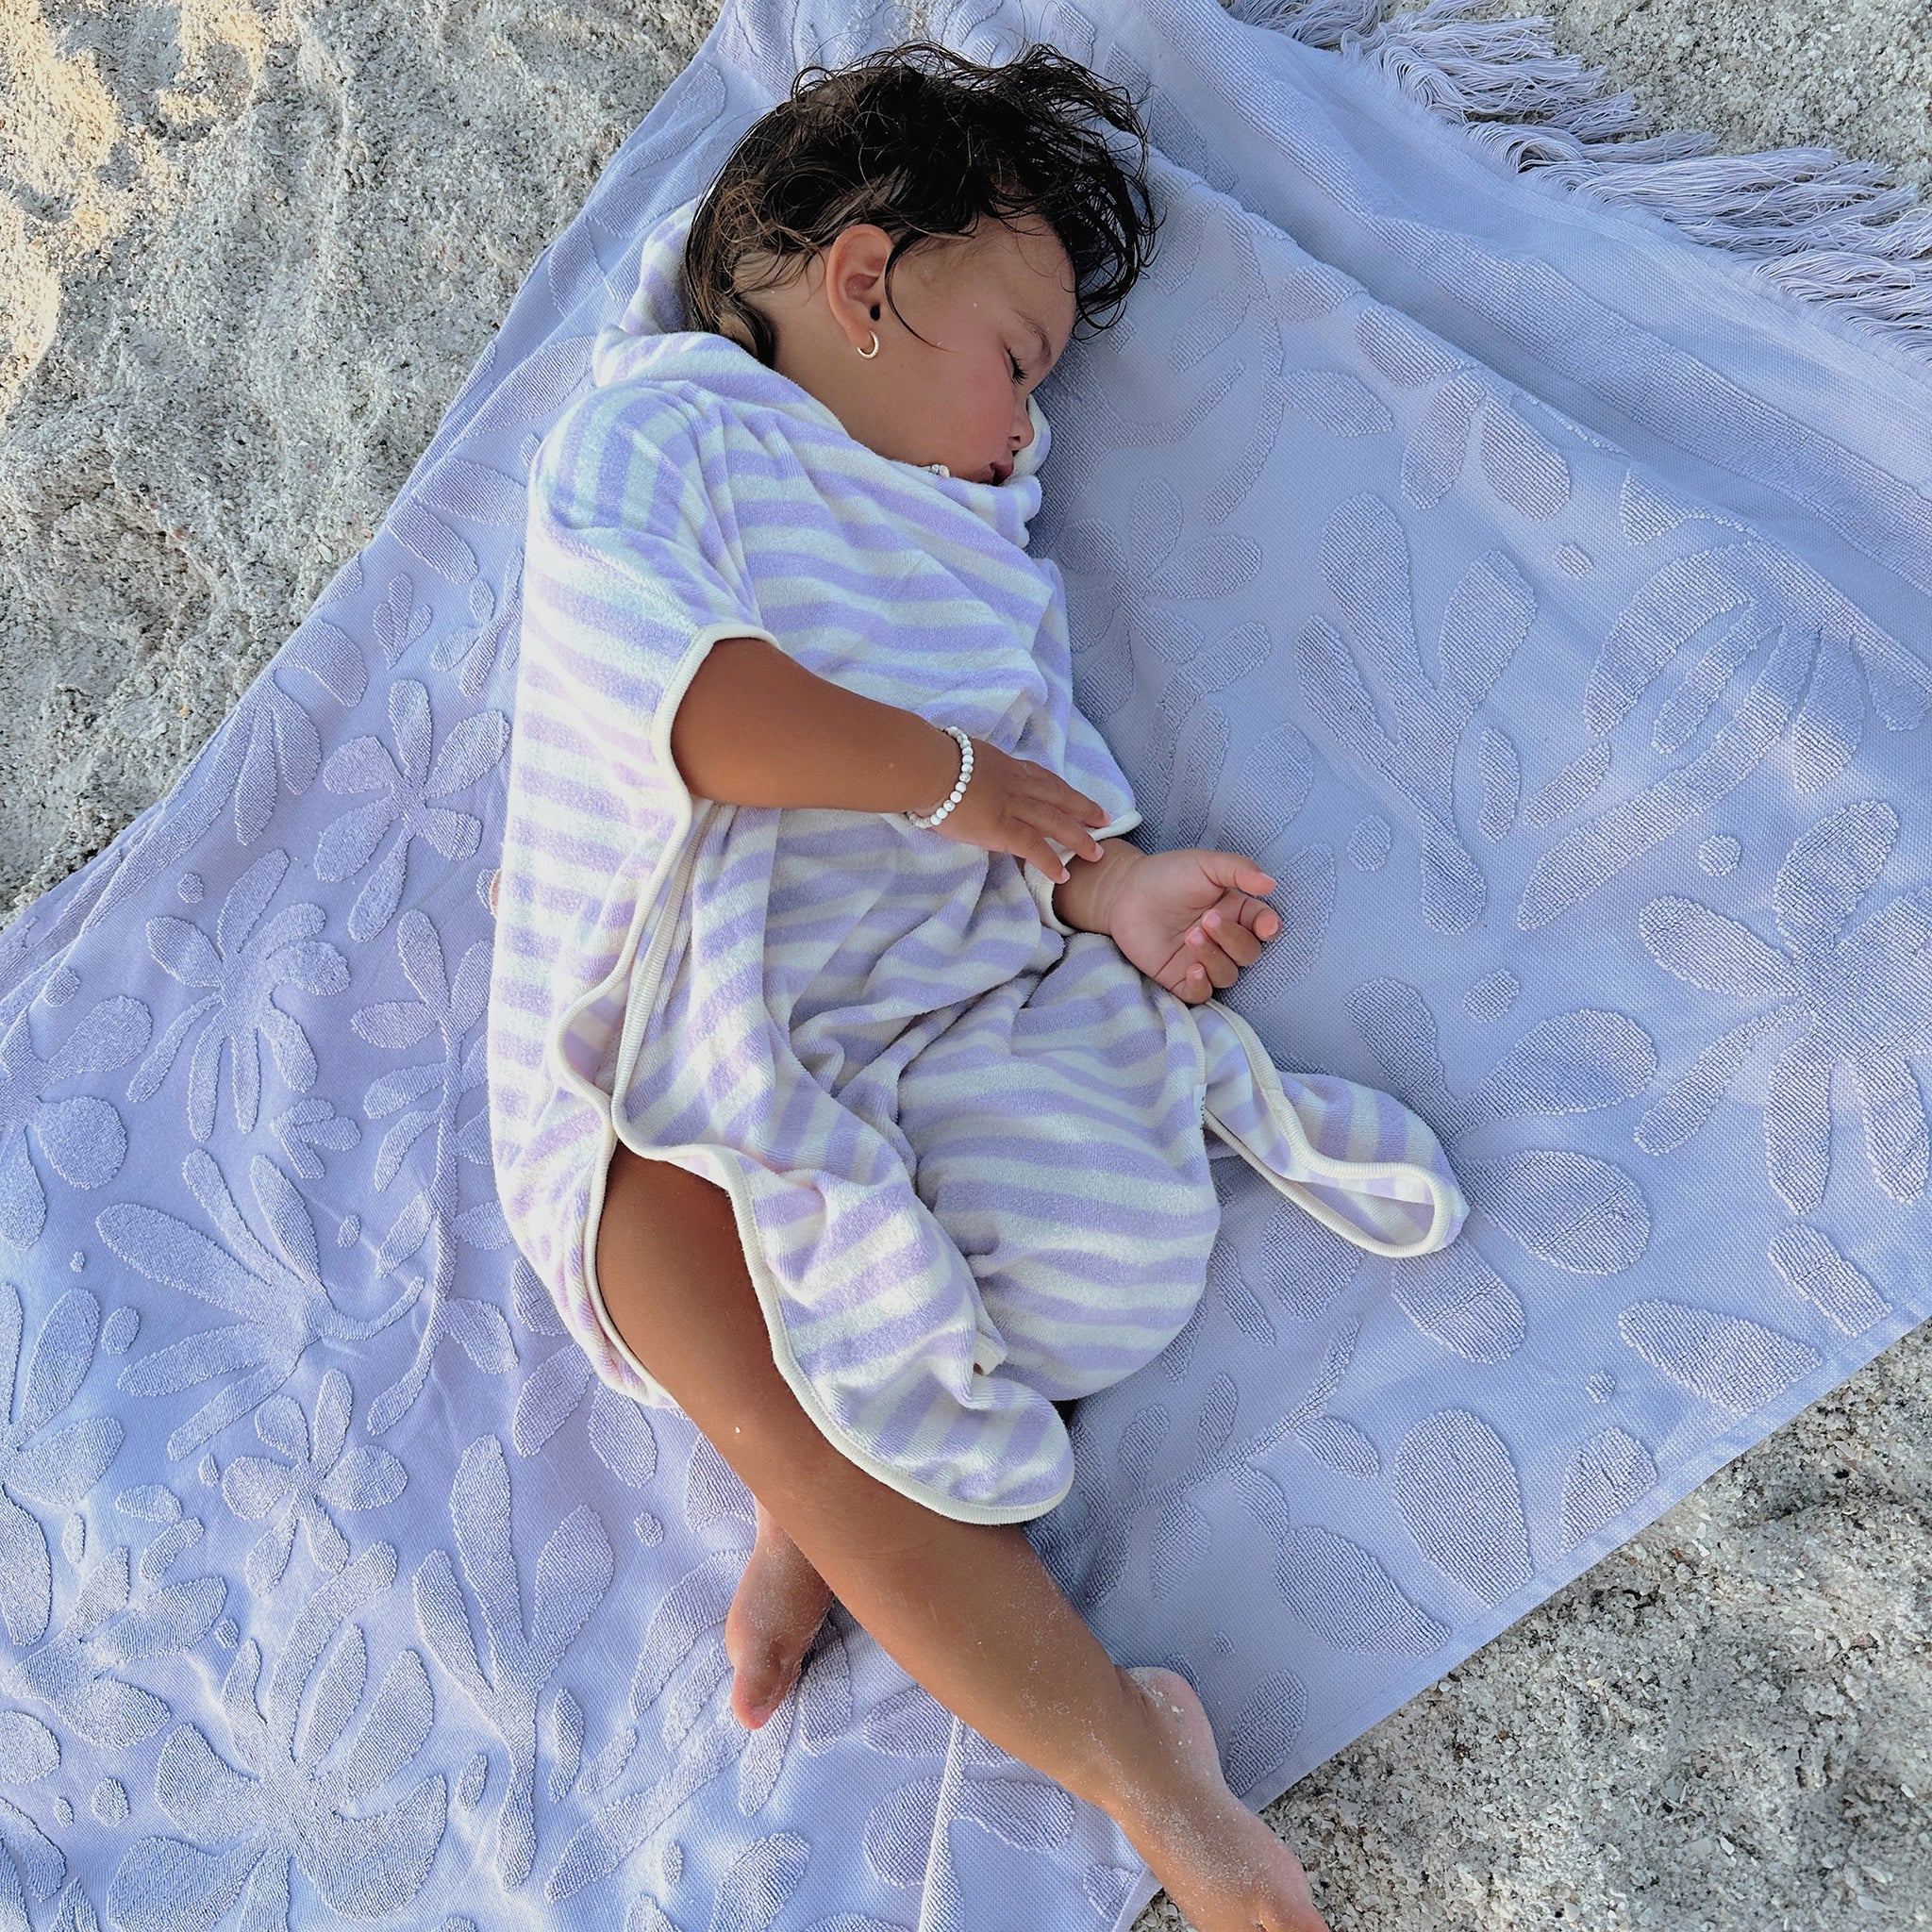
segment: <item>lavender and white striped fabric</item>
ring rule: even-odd
[[[1003,487],[941,476],[858,443],[824,405],[724,338],[683,330],[675,284],[694,199],[663,219],[644,245],[638,295],[592,350],[592,388],[554,425],[531,471],[522,644],[488,1034],[492,1155],[508,1225],[607,1382],[658,1407],[675,1406],[603,1313],[593,1264],[605,1177],[616,1142],[701,1174],[730,1192],[780,1371],[826,1437],[874,1475],[949,1517],[1005,1524],[1051,1510],[1074,1481],[1069,1436],[1053,1403],[1104,1390],[1155,1359],[1200,1301],[1220,1215],[1206,1127],[1323,1224],[1375,1255],[1414,1257],[1452,1241],[1466,1204],[1434,1133],[1397,1100],[1350,1080],[1281,1074],[1245,1021],[1216,1002],[1191,1008],[1135,969],[1108,938],[1067,928],[1038,869],[919,830],[900,815],[730,807],[691,799],[668,752],[675,706],[717,640],[766,637],[816,674],[1052,768],[1109,809],[1106,837],[1140,824],[1126,780],[1100,735],[1074,706],[1064,589],[1055,565],[1025,551],[1050,432],[1041,415],[1020,469]]]

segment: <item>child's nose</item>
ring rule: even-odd
[[[1024,400],[1016,406],[1016,413],[1010,441],[1012,448],[1016,453],[1026,448],[1034,439],[1035,433],[1030,416]]]

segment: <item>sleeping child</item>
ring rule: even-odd
[[[1034,395],[1076,332],[1113,320],[1155,242],[1142,129],[1130,98],[1048,47],[991,69],[918,42],[835,72],[814,67],[737,144],[712,185],[646,238],[636,298],[593,346],[592,385],[554,425],[531,469],[523,635],[488,1036],[492,1156],[508,1224],[601,1375],[619,1391],[689,1415],[754,1494],[758,1532],[725,1627],[737,1718],[755,1727],[788,1695],[834,1593],[899,1664],[980,1735],[1109,1812],[1200,1932],[1307,1932],[1321,1925],[1302,1865],[1224,1784],[1208,1715],[1183,1674],[1116,1667],[1049,1575],[1020,1525],[1056,1507],[1074,1480],[1065,1407],[1151,1362],[1200,1302],[1219,1219],[1208,1133],[1329,1227],[1379,1255],[1421,1255],[1455,1238],[1465,1204],[1434,1137],[1392,1099],[1343,1080],[1279,1073],[1246,1023],[1215,999],[1281,930],[1272,878],[1237,853],[1141,849],[1128,783],[1074,699],[1063,582],[1026,544],[1051,431]]]

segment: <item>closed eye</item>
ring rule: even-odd
[[[1025,380],[1025,372],[1009,350],[1008,358],[1012,373],[1012,378],[1017,382]]]

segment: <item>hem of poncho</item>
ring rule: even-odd
[[[954,1520],[994,1525],[1028,1521],[1055,1508],[1073,1487],[1071,1457],[1065,1484],[1048,1502],[1021,1506],[972,1505],[918,1482],[838,1428],[791,1355],[775,1290],[755,1238],[755,1222],[725,1150],[692,1142],[674,1149],[633,1146],[617,1124],[615,1095],[624,1092],[660,985],[677,911],[666,891],[683,871],[687,876],[674,896],[681,899],[702,817],[670,751],[671,729],[681,699],[715,643],[738,636],[761,637],[782,650],[780,641],[756,625],[728,621],[699,629],[666,681],[652,725],[653,750],[660,768],[675,777],[675,827],[640,897],[611,972],[567,1008],[550,1033],[551,1074],[596,1108],[601,1141],[590,1185],[583,1228],[584,1282],[591,1310],[608,1346],[637,1384],[626,1391],[655,1407],[679,1407],[627,1346],[608,1311],[596,1275],[595,1256],[610,1161],[620,1142],[640,1158],[678,1161],[675,1156],[710,1157],[726,1177],[706,1174],[730,1196],[747,1268],[770,1335],[774,1364],[814,1424],[841,1454],[887,1486]],[[626,1001],[609,1093],[574,1070],[559,1045],[582,1010],[623,990]],[[654,918],[659,922],[641,960],[638,953],[644,930]],[[720,807],[707,803],[702,824]]]
[[[1455,1240],[1467,1217],[1468,1202],[1460,1188],[1433,1168],[1408,1160],[1359,1161],[1328,1157],[1313,1145],[1282,1086],[1279,1073],[1254,1029],[1238,1014],[1217,1001],[1207,1002],[1236,1035],[1274,1124],[1287,1135],[1298,1157],[1315,1176],[1347,1188],[1368,1180],[1413,1176],[1423,1184],[1419,1195],[1402,1195],[1430,1208],[1430,1227],[1412,1241],[1401,1242],[1376,1238],[1291,1177],[1270,1166],[1204,1104],[1203,1122],[1277,1190],[1327,1228],[1365,1251],[1390,1258],[1411,1258],[1443,1249]]]
[[[998,1525],[1026,1522],[1052,1511],[1071,1491],[1075,1474],[1069,1456],[1065,1484],[1048,1501],[1020,1505],[974,1505],[917,1480],[837,1424],[791,1350],[778,1294],[757,1240],[756,1222],[730,1149],[706,1143],[686,1143],[674,1147],[634,1145],[617,1130],[612,1137],[638,1157],[676,1166],[718,1185],[730,1200],[745,1265],[762,1313],[775,1367],[814,1425],[841,1455],[888,1487],[942,1516],[966,1523]],[[642,1398],[658,1407],[675,1407],[675,1401],[625,1344],[608,1313],[593,1271],[586,1269],[591,1304],[608,1341],[648,1391]],[[600,1184],[587,1222],[587,1255],[592,1253],[603,1203]]]

